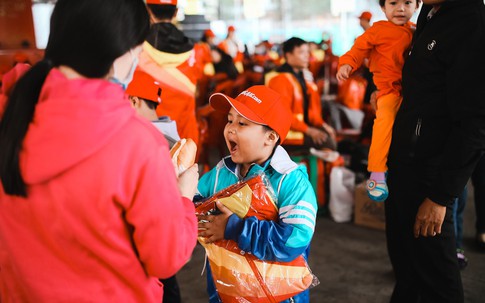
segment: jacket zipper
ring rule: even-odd
[[[415,130],[415,134],[417,138],[418,136],[419,138],[421,129],[422,123],[422,119],[420,118],[418,118]]]

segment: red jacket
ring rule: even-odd
[[[190,200],[180,196],[166,141],[156,128],[136,115],[120,87],[105,80],[81,79],[69,80],[55,68],[46,79],[20,154],[21,172],[27,185],[28,198],[6,195],[0,183],[0,302],[161,302],[163,291],[157,279],[173,276],[189,259],[196,243],[197,225],[194,206]]]
[[[409,22],[402,26],[396,25],[389,21],[380,21],[375,23],[367,30],[362,35],[357,38],[352,48],[339,59],[339,66],[346,64],[351,65],[354,71],[360,67],[365,58],[369,58],[369,69],[373,74],[373,79],[376,86],[379,91],[378,97],[391,93],[401,96],[401,88],[402,70],[406,53],[410,46],[413,34],[414,23]]]

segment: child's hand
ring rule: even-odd
[[[233,213],[219,201],[217,201],[216,204],[221,213],[217,215],[200,216],[198,217],[199,221],[198,225],[199,231],[199,236],[206,237],[206,243],[209,244],[214,242],[220,240],[224,239],[224,235],[225,229],[228,219]]]
[[[336,77],[338,81],[344,81],[348,79],[352,71],[352,67],[350,65],[346,64],[345,64],[341,66],[338,71]]]

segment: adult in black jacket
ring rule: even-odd
[[[386,202],[386,228],[389,255],[396,275],[396,282],[391,302],[463,302],[463,290],[456,257],[452,210],[453,199],[462,192],[476,164],[485,150],[485,72],[485,10],[483,0],[423,0],[424,5],[419,16],[412,49],[403,69],[402,85],[403,101],[395,121],[391,146],[388,159],[390,196]]]

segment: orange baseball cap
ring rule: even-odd
[[[208,29],[204,31],[204,35],[207,37],[214,38],[215,36],[214,32],[210,29]]]
[[[361,15],[357,18],[360,19],[364,19],[370,21],[372,17],[372,14],[369,12],[367,11],[362,12]]]
[[[280,142],[283,142],[289,131],[292,119],[292,114],[288,108],[283,103],[279,94],[273,90],[263,85],[255,85],[240,93],[235,99],[221,93],[212,94],[209,100],[211,106],[215,109],[222,112],[228,113],[231,107],[235,109],[238,113],[247,119],[255,123],[268,126],[274,130],[280,136]]]
[[[227,31],[230,32],[234,32],[236,30],[234,26],[232,25],[228,27]]]
[[[161,98],[162,88],[159,82],[151,76],[145,72],[139,69],[136,69],[133,76],[133,79],[128,86],[126,90],[126,93],[131,96],[135,96],[152,102],[161,103],[162,99]]]
[[[146,3],[149,4],[167,5],[173,5],[177,6],[177,0],[146,0]]]

